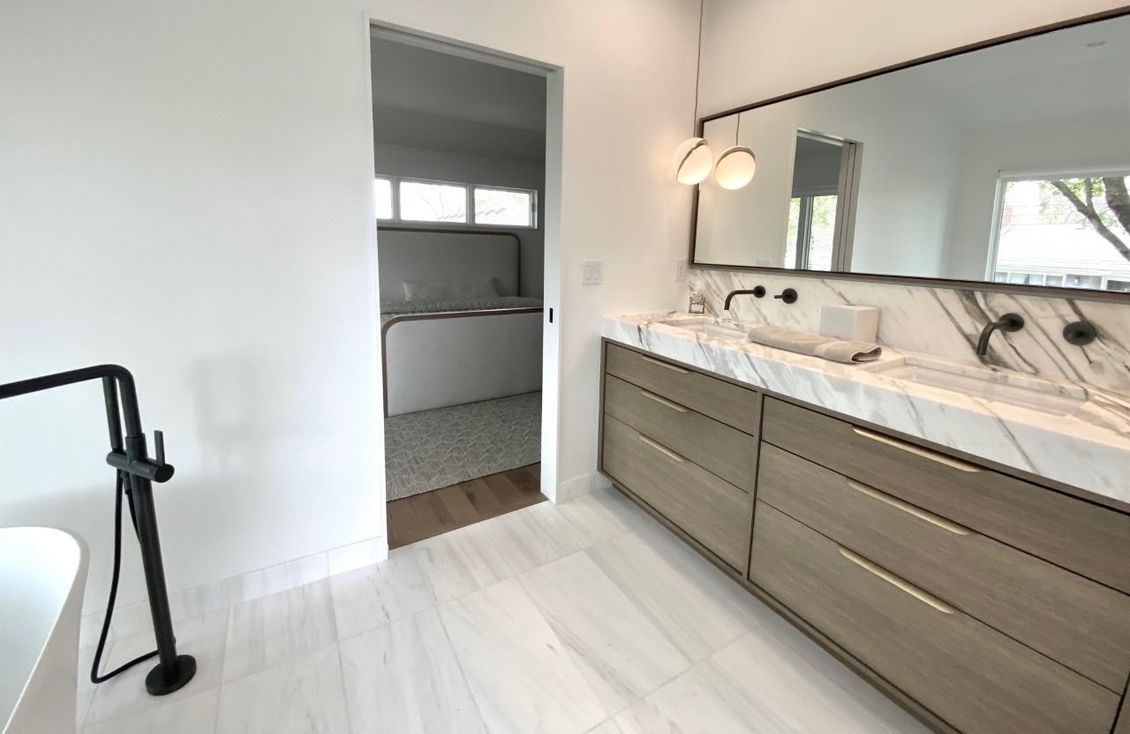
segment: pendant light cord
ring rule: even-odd
[[[701,58],[705,0],[700,0],[700,13],[698,35],[696,54],[696,74],[695,89],[694,108],[692,122],[692,128],[697,136],[699,134],[698,127],[698,116],[699,90],[701,70]]]

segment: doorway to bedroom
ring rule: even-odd
[[[394,32],[374,29],[371,41],[374,159],[385,433],[385,454],[389,548],[396,548],[546,500],[540,488],[542,414],[543,330],[550,314],[544,308],[547,76],[510,62]]]

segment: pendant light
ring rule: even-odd
[[[756,158],[751,149],[740,144],[739,137],[741,118],[742,113],[738,113],[735,132],[735,144],[722,152],[714,166],[715,181],[724,189],[733,190],[741,189],[752,180],[756,172]]]
[[[697,185],[708,177],[713,166],[713,156],[706,140],[700,137],[692,137],[683,141],[676,149],[673,161],[677,182],[686,185]],[[694,115],[692,119],[692,126],[697,125],[697,110],[701,64],[701,54],[704,0],[700,0],[700,18],[697,55]]]

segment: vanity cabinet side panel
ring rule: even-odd
[[[1130,515],[1125,514],[951,457],[938,450],[929,449],[780,400],[767,398],[764,405],[763,440],[797,455],[869,485],[1097,581],[1130,594]]]

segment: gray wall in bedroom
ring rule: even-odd
[[[407,176],[532,189],[538,190],[539,213],[537,230],[512,230],[521,238],[521,295],[539,297],[543,296],[544,234],[540,224],[544,221],[544,164],[526,161],[473,155],[375,142],[375,173],[381,175]]]

